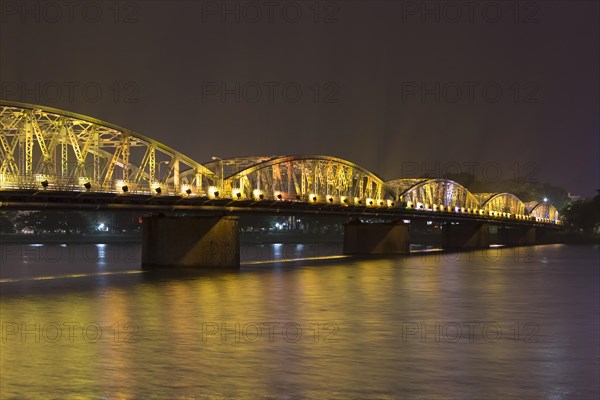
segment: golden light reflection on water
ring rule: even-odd
[[[588,332],[598,331],[598,323],[588,315],[598,315],[595,256],[587,254],[580,265],[554,263],[542,271],[538,264],[520,263],[509,257],[491,262],[491,255],[456,258],[437,254],[424,257],[362,260],[348,259],[334,262],[279,265],[223,274],[167,276],[149,274],[111,275],[108,282],[96,283],[93,278],[55,280],[50,289],[47,282],[15,282],[2,286],[1,319],[3,325],[0,364],[2,398],[47,398],[48,392],[59,398],[305,398],[376,398],[500,397],[508,384],[519,397],[585,397],[593,392],[598,355],[592,351],[594,340]],[[466,321],[494,321],[506,328],[512,323],[537,323],[541,330],[536,343],[506,338],[490,341],[479,335],[472,344],[468,339],[455,342],[436,340],[435,323],[462,323]],[[90,328],[86,335],[80,328],[72,340],[65,331],[59,341],[52,340],[51,324],[73,323]],[[23,322],[30,327],[40,323],[39,340],[9,330]],[[406,335],[406,324],[426,324],[429,336]],[[559,248],[540,250],[549,259],[572,259]],[[290,328],[286,336],[281,331],[271,337],[264,323]],[[103,335],[97,341],[93,331],[100,326]],[[260,337],[255,335],[257,326],[262,328]]]

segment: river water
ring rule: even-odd
[[[243,265],[241,271],[217,273],[193,272],[172,274],[139,271],[140,251],[138,245],[0,245],[0,315],[2,330],[0,361],[0,399],[54,398],[59,399],[229,399],[233,398],[316,399],[435,399],[439,398],[590,399],[599,398],[599,247],[552,245],[508,249],[501,248],[461,253],[423,253],[402,257],[374,258],[339,258],[339,244],[326,245],[282,245],[246,246],[242,249]]]

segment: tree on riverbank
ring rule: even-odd
[[[561,214],[564,219],[566,224],[576,230],[588,234],[600,234],[600,194],[589,200],[579,200],[568,205],[562,210]]]
[[[15,228],[13,223],[5,213],[0,213],[0,234],[8,234],[13,233],[15,232]]]
[[[15,225],[19,231],[28,230],[32,231],[36,234],[49,233],[65,233],[69,234],[84,233],[89,233],[93,229],[89,217],[80,212],[74,211],[67,212],[61,211],[41,211],[39,212],[31,212],[18,215],[15,219]]]

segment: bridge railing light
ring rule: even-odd
[[[340,196],[340,204],[345,205],[343,206],[347,206],[349,202],[349,200],[347,196]]]
[[[47,189],[48,188],[50,184],[50,180],[48,176],[41,174],[36,174],[35,176],[35,180],[37,184],[41,186],[43,189]]]
[[[314,203],[318,202],[319,198],[316,194],[312,193],[310,194],[309,195],[309,201],[310,203]]]
[[[181,188],[181,194],[183,194],[189,196],[192,194],[192,190],[190,186],[188,185],[182,185]]]
[[[253,199],[256,200],[260,200],[264,199],[264,194],[262,190],[258,189],[254,189],[252,193],[253,195]]]
[[[87,191],[91,190],[92,186],[93,186],[91,181],[89,178],[85,177],[79,177],[78,181],[80,186],[84,188]]]
[[[274,197],[275,199],[280,201],[283,200],[283,196],[282,192],[278,191],[275,191],[274,193]]]
[[[134,190],[133,183],[122,180],[118,180],[116,181],[115,182],[115,188],[118,193],[127,193]]]
[[[213,199],[218,198],[220,195],[219,188],[215,186],[209,186],[208,191],[208,196]]]
[[[162,193],[162,188],[159,182],[152,182],[150,186],[153,193],[160,194]]]
[[[235,200],[241,200],[243,196],[242,191],[239,189],[233,189],[232,192],[232,198]]]

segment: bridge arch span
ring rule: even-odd
[[[480,208],[486,212],[497,212],[507,214],[523,216],[528,213],[525,204],[516,196],[510,193],[475,193],[474,196],[480,201]]]
[[[375,202],[382,202],[393,201],[393,195],[386,187],[382,179],[373,173],[353,163],[336,157],[320,155],[291,155],[287,156],[261,157],[252,158],[244,166],[225,178],[223,187],[227,195],[231,195],[233,199],[254,199],[261,198],[279,200],[292,200],[322,203],[330,203],[376,205]],[[239,163],[243,163],[245,159],[234,159]],[[222,162],[227,163],[228,159]]]
[[[395,192],[399,201],[406,203],[408,207],[437,210],[456,210],[457,207],[463,211],[476,211],[479,207],[479,202],[469,190],[460,184],[451,180],[443,179],[419,178],[421,179],[398,179],[386,182],[386,185]]]
[[[19,189],[38,189],[42,186],[47,190],[71,191],[128,192],[146,194],[178,194],[183,190],[202,195],[210,185],[215,184],[217,177],[203,165],[161,143],[132,131],[94,118],[53,108],[16,102],[0,101],[0,183],[3,187]]]
[[[552,204],[545,202],[538,203],[531,203],[530,215],[543,222],[552,222],[554,223],[559,220],[559,215],[558,211]]]

